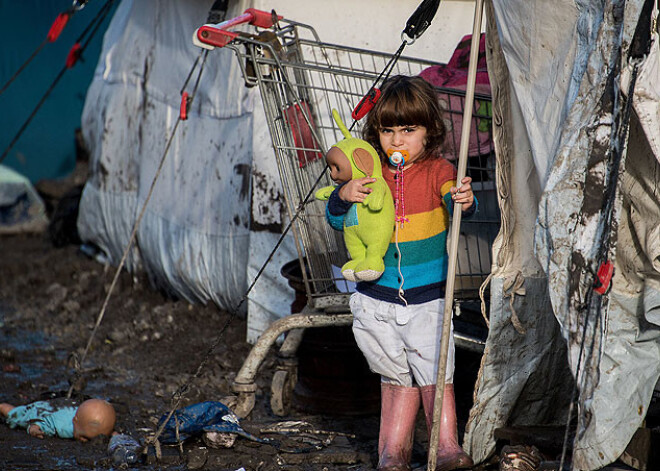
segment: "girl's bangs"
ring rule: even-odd
[[[381,127],[387,127],[413,125],[419,125],[428,127],[428,117],[424,106],[420,106],[408,97],[397,95],[383,103],[379,111],[379,123]]]

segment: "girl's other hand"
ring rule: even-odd
[[[377,179],[370,177],[364,177],[348,181],[339,191],[339,196],[343,201],[350,202],[362,202],[372,191],[373,190],[365,185],[375,182]]]
[[[459,188],[455,187],[449,188],[452,195],[452,200],[456,203],[462,203],[462,210],[464,211],[470,208],[474,201],[474,197],[471,185],[472,178],[465,176],[461,181],[461,185]]]

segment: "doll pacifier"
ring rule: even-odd
[[[397,167],[400,166],[404,166],[406,161],[409,157],[409,153],[405,150],[400,150],[388,149],[386,152],[388,156],[389,161],[392,165]]]

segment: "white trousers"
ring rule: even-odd
[[[434,300],[426,303],[404,306],[374,299],[357,292],[350,297],[350,307],[353,314],[353,332],[358,346],[364,355],[372,371],[381,375],[383,382],[409,387],[413,385],[424,386],[435,384],[438,370],[438,362],[441,345],[444,304],[444,299]],[[450,334],[445,383],[453,383],[455,351],[452,322]]]

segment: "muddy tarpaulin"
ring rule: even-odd
[[[644,1],[608,2],[562,0],[558,2],[493,0],[487,3],[487,48],[493,98],[499,203],[502,211],[502,229],[495,243],[490,316],[491,328],[465,440],[466,446],[478,462],[495,450],[494,429],[507,425],[564,424],[575,377],[578,385],[578,422],[572,460],[572,469],[595,470],[617,459],[644,418],[660,371],[660,332],[657,317],[660,295],[658,174],[657,145],[660,127],[650,88],[658,82],[657,56],[639,60],[640,84],[648,77],[643,93],[636,93],[631,111],[629,140],[624,103],[632,67],[628,53]],[[616,272],[608,296],[593,293],[593,281],[600,255],[614,262]],[[610,177],[617,183],[615,194],[608,193]],[[648,15],[641,20],[651,27]]]
[[[42,232],[48,224],[44,202],[26,177],[6,166],[0,164],[0,234],[15,234],[27,232]]]
[[[205,62],[198,87],[194,88],[201,66],[200,49],[192,45],[192,32],[206,21],[212,1],[124,0],[119,6],[104,37],[103,50],[84,104],[82,127],[85,140],[91,151],[90,175],[82,197],[78,224],[81,237],[100,246],[116,266],[130,238],[133,225],[142,209],[163,156],[165,160],[140,225],[126,265],[132,271],[144,269],[156,285],[175,295],[197,303],[211,301],[223,308],[237,307],[248,285],[248,266],[262,266],[279,235],[282,209],[281,188],[265,125],[255,123],[255,114],[262,113],[257,90],[245,88],[238,61],[230,50],[212,51]],[[288,312],[293,293],[283,280],[278,283],[280,266],[295,256],[292,243],[285,243],[263,278],[276,281],[261,283],[251,294],[269,312]],[[194,95],[187,119],[174,128],[179,114],[182,90]],[[227,15],[234,16],[246,9],[245,2],[232,2]],[[174,133],[169,150],[165,147]]]

